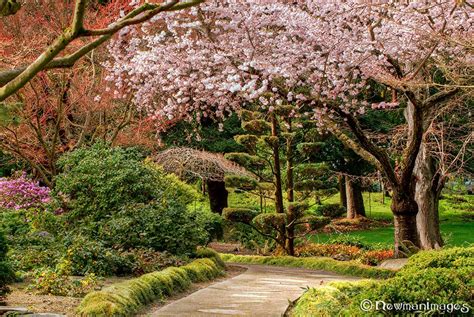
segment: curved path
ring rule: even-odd
[[[303,269],[262,265],[232,264],[246,267],[247,271],[235,277],[207,287],[169,304],[155,311],[151,316],[218,316],[282,316],[291,301],[297,299],[304,291],[306,287],[316,287],[331,281],[342,280],[357,280],[358,278],[347,277],[324,271],[318,271]]]

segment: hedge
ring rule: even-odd
[[[154,301],[185,290],[193,283],[207,281],[223,275],[224,264],[217,253],[209,249],[202,249],[197,252],[198,259],[184,266],[178,267],[170,267],[160,271],[145,274],[137,278],[111,285],[99,291],[95,291],[86,295],[78,307],[77,312],[79,316],[131,316],[144,306]]]
[[[294,267],[298,267],[317,270],[324,270],[334,272],[345,275],[355,276],[369,278],[389,278],[395,275],[396,271],[363,265],[353,261],[342,262],[328,258],[302,258],[287,256],[253,256],[243,255],[221,254],[221,258],[226,262],[244,263],[257,264],[274,265]]]
[[[422,304],[428,302],[441,306],[441,311],[434,310],[426,310],[423,315],[439,315],[443,313],[442,309],[450,309],[446,304],[457,305],[457,308],[451,311],[445,310],[446,315],[462,315],[472,311],[472,287],[474,272],[474,247],[452,248],[439,251],[426,251],[420,252],[410,258],[406,266],[396,273],[395,277],[385,280],[371,280],[352,282],[333,282],[323,287],[309,289],[298,299],[288,314],[293,317],[318,316],[380,316],[382,312],[371,309],[367,311],[361,311],[360,306],[363,301],[393,303],[403,303]],[[408,312],[398,311],[391,314],[408,315]]]

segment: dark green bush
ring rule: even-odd
[[[102,143],[98,143],[89,148],[81,148],[65,155],[58,161],[58,166],[62,169],[62,173],[57,176],[56,180],[55,195],[67,203],[67,215],[71,221],[87,219],[98,221],[109,216],[123,205],[131,203],[146,203],[161,197],[166,186],[154,171],[146,167],[136,153],[117,147],[112,148]]]
[[[196,211],[191,213],[196,214],[196,220],[200,227],[202,227],[207,233],[208,238],[206,242],[208,243],[215,239],[222,239],[224,233],[223,222],[223,218],[218,214],[204,211],[200,210],[196,210]]]
[[[92,273],[100,276],[123,275],[132,273],[134,264],[134,257],[123,255],[118,251],[114,249],[106,247],[102,241],[80,236],[73,236],[72,239],[73,239],[72,243],[68,245],[63,261],[68,266],[67,270],[72,275],[84,276]]]
[[[172,201],[161,201],[160,203],[140,204],[129,204],[124,206],[108,221],[104,220],[98,228],[98,235],[100,239],[111,245],[125,249],[136,248],[151,248],[157,251],[168,251],[174,254],[192,254],[195,250],[197,245],[201,245],[206,243],[208,239],[208,235],[204,228],[204,224],[199,220],[197,214],[187,211],[185,207],[176,204]]]
[[[329,204],[318,206],[316,209],[316,213],[320,214],[320,215],[332,218],[336,218],[342,216],[346,211],[345,207],[341,205],[336,203],[337,204]]]
[[[8,248],[6,239],[2,231],[0,231],[0,303],[3,303],[3,298],[9,291],[7,284],[13,282],[14,278],[14,273],[10,265],[7,260],[7,256]]]

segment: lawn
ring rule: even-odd
[[[474,196],[468,196],[466,195],[459,198],[461,196],[447,196],[440,201],[440,225],[442,234],[446,244],[449,246],[464,246],[474,243],[474,221],[472,221],[472,217],[474,210]],[[364,200],[366,209],[366,213],[369,218],[384,220],[392,220],[392,215],[390,209],[390,199],[385,197],[385,204],[381,203],[381,193],[364,193]],[[392,246],[394,242],[394,236],[393,227],[385,227],[371,230],[358,231],[347,233],[347,235],[359,237],[363,242],[388,246]],[[324,243],[335,236],[335,234],[317,234],[310,237],[310,241]],[[325,203],[334,203],[338,202],[339,197],[336,195],[327,200]]]
[[[464,195],[446,195],[440,202],[440,224],[443,237],[447,245],[452,246],[464,246],[474,243],[474,223],[473,219],[474,209],[474,196]],[[382,193],[369,193],[367,192],[363,194],[367,217],[371,219],[384,220],[388,220],[392,221],[393,217],[390,208],[391,200],[386,196],[382,204]],[[352,232],[347,234],[351,236],[356,236],[366,243],[375,244],[382,246],[393,246],[394,238],[393,227],[383,227],[370,230]],[[258,197],[245,193],[237,193],[231,192],[229,196],[229,206],[234,207],[240,207],[253,208],[259,211],[259,206]],[[324,243],[335,236],[337,234],[318,234],[310,237],[311,241]],[[339,196],[337,194],[323,201],[324,204],[335,203],[339,203]],[[266,208],[267,212],[271,212],[273,205],[273,201],[267,201]]]

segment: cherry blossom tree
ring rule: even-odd
[[[354,0],[338,2],[308,0],[292,1],[230,1],[208,2],[184,14],[177,12],[157,17],[165,27],[157,29],[152,25],[145,25],[141,28],[128,28],[109,46],[112,58],[108,66],[117,94],[130,95],[136,106],[147,111],[152,118],[183,119],[220,118],[250,103],[256,103],[271,113],[275,105],[290,104],[298,108],[298,112],[313,119],[322,132],[329,131],[355,152],[382,171],[393,191],[392,208],[395,225],[395,248],[400,256],[403,243],[421,247],[416,225],[418,206],[415,200],[416,178],[414,174],[417,159],[427,128],[424,121],[443,109],[448,101],[461,96],[472,87],[472,77],[468,70],[472,65],[472,26],[474,18],[470,5],[462,1],[419,1],[406,3],[384,2],[367,3]],[[384,147],[376,141],[360,122],[359,117],[369,110],[381,111],[403,106],[410,127],[404,137],[404,146],[394,159]],[[376,103],[370,102],[375,93],[382,98]],[[443,65],[450,65],[449,73]]]

